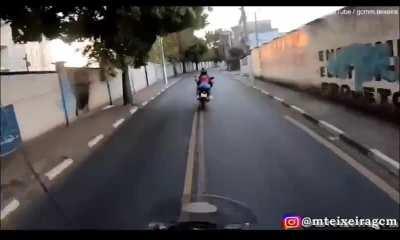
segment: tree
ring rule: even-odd
[[[203,59],[203,55],[207,52],[208,49],[206,44],[204,40],[200,39],[197,39],[194,44],[189,47],[185,52],[185,58],[190,61],[195,63],[196,65],[196,71],[198,71],[198,63]]]
[[[212,50],[213,52],[213,56],[212,61],[217,62],[224,60],[224,53],[223,55],[220,49],[222,47],[220,34],[216,31],[208,31],[205,36],[207,45],[209,46],[211,52]]]
[[[220,39],[220,37],[218,33],[219,32],[208,31],[205,36],[206,42],[211,48],[218,48]]]
[[[123,70],[123,90],[124,104],[132,103],[132,96],[129,88],[128,73],[128,65],[138,67],[144,65],[148,57],[148,53],[152,47],[157,36],[162,36],[191,27],[195,29],[202,28],[206,23],[207,14],[203,13],[203,7],[137,7],[118,1],[99,0],[95,1],[82,1],[76,4],[65,4],[61,1],[44,0],[39,3],[35,1],[22,1],[18,4],[0,7],[0,17],[10,24],[14,42],[23,43],[30,41],[40,41],[44,35],[48,39],[59,38],[67,42],[80,41],[89,39],[92,43],[83,51],[90,57],[96,59],[99,63],[113,66],[109,69],[117,67]]]
[[[242,48],[237,47],[233,47],[229,49],[229,54],[231,58],[228,61],[227,59],[228,68],[231,70],[235,70],[240,69],[240,60],[244,55],[245,54]]]
[[[234,47],[233,47],[229,49],[229,53],[231,57],[235,59],[239,59],[243,57],[244,56],[244,52],[242,48]]]

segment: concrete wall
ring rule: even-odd
[[[52,128],[65,124],[65,119],[61,96],[60,86],[57,73],[52,73],[23,74],[7,75],[1,75],[1,106],[12,104],[14,107],[21,134],[22,140],[26,141],[42,134]]]
[[[358,7],[356,8],[345,8],[340,11],[314,21],[271,42],[252,50],[251,55],[252,64],[251,71],[256,76],[260,76],[268,80],[272,80],[305,88],[317,88],[324,92],[335,94],[344,94],[357,95],[353,92],[359,92],[368,98],[370,102],[379,104],[386,101],[390,104],[395,104],[398,108],[399,84],[399,11],[398,7]],[[385,15],[376,11],[386,9]]]
[[[119,70],[116,71],[116,75],[114,76],[105,75],[104,71],[99,68],[74,68],[66,67],[67,76],[72,85],[74,89],[74,93],[78,100],[78,96],[81,89],[85,90],[85,86],[86,86],[88,97],[88,102],[86,112],[98,109],[98,108],[110,103],[110,95],[111,97],[111,101],[116,102],[114,101],[122,97],[122,72]]]
[[[251,56],[248,56],[240,60],[240,72],[243,74],[249,74],[249,70],[250,70],[249,66],[251,65]]]
[[[139,68],[137,68],[129,67],[129,77],[132,82],[133,80],[133,84],[134,92],[139,91],[146,87],[147,87],[146,75],[144,67],[143,66]]]
[[[123,97],[122,84],[122,71],[117,69],[116,70],[116,75],[114,76],[109,76],[105,78],[109,80],[108,81],[109,85],[112,99],[113,102]]]

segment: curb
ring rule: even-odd
[[[344,142],[358,150],[361,153],[369,157],[387,170],[394,175],[399,176],[400,166],[399,162],[394,160],[378,150],[365,145],[353,139],[349,136],[342,130],[327,122],[316,118],[309,114],[304,110],[294,105],[286,103],[284,99],[274,96],[265,90],[252,85],[248,85],[240,80],[238,80],[242,83],[250,87],[259,91],[270,98],[275,100],[280,103],[284,106],[292,109],[301,114],[304,118],[335,135]]]

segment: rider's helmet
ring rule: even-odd
[[[201,70],[201,75],[207,75],[207,71],[203,68]]]

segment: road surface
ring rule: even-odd
[[[203,192],[221,195],[246,203],[258,217],[258,229],[280,229],[282,216],[286,214],[319,217],[399,217],[399,205],[389,194],[330,149],[298,126],[289,108],[282,108],[276,101],[232,79],[228,74],[214,70],[216,84],[212,93],[214,99],[201,114],[203,129],[203,156],[204,166],[201,184]],[[191,76],[176,84],[125,121],[117,131],[91,154],[89,158],[72,170],[68,171],[51,186],[49,195],[44,195],[21,207],[2,221],[2,228],[35,229],[145,229],[150,221],[174,221],[179,217],[187,167],[188,151],[194,117],[198,104],[194,98],[194,82]]]

